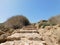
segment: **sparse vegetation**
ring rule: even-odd
[[[48,21],[54,24],[60,24],[60,15],[56,16],[54,16],[49,19]]]
[[[42,25],[42,28],[45,28],[45,26],[52,26],[57,25],[53,23],[48,21],[49,20],[40,20],[42,21],[38,22],[38,27],[40,28]]]

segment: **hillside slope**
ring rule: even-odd
[[[6,37],[6,41],[1,43],[0,45],[60,45],[60,25],[55,25],[57,26],[46,26],[45,28],[41,28],[36,30],[27,30],[19,29],[14,31],[11,35]],[[24,31],[25,31],[25,32],[24,33]],[[40,33],[37,33],[38,32]],[[2,38],[2,40],[3,40],[3,39]]]

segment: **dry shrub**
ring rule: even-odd
[[[0,33],[6,32],[10,31],[8,32],[12,32],[11,29],[6,27],[6,29],[3,23],[1,23],[0,26]]]
[[[0,23],[0,29],[1,31],[4,27],[4,23]]]
[[[54,24],[60,24],[60,15],[52,17],[49,19],[49,23],[50,22]]]
[[[5,23],[5,27],[16,29],[21,28],[24,26],[26,26],[30,24],[29,20],[25,17],[21,15],[20,16],[18,15],[19,16],[14,16],[8,19]]]

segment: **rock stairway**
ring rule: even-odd
[[[1,43],[0,45],[45,45],[45,42],[43,41],[41,41],[41,37],[37,32],[37,30],[21,30],[23,29],[19,30],[19,33],[15,32],[17,33],[12,34],[12,35],[7,37],[7,41],[5,43]]]
[[[22,28],[24,30],[37,30],[37,27],[33,25],[29,25]]]
[[[20,30],[20,33],[38,33],[38,31],[36,30]]]
[[[13,35],[7,37],[7,40],[9,40],[13,39],[13,40],[18,39],[18,40],[22,38],[26,38],[30,40],[38,39],[37,40],[39,39],[39,41],[41,37],[39,36],[41,35],[39,35],[37,30],[21,30],[23,29],[19,30],[18,31],[13,33]],[[18,32],[18,33],[17,34],[17,32]],[[14,39],[14,38],[15,38],[16,39]]]
[[[14,33],[10,36],[8,36],[6,40],[8,40],[4,43],[1,43],[0,45],[45,45],[45,42],[43,41],[41,41],[41,37],[37,32],[37,30],[24,30],[20,29],[22,30],[16,30],[18,31]]]

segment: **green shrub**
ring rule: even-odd
[[[43,26],[41,27],[44,28],[46,27],[44,26],[53,26],[57,24],[52,23],[44,22],[40,24],[39,27]]]

